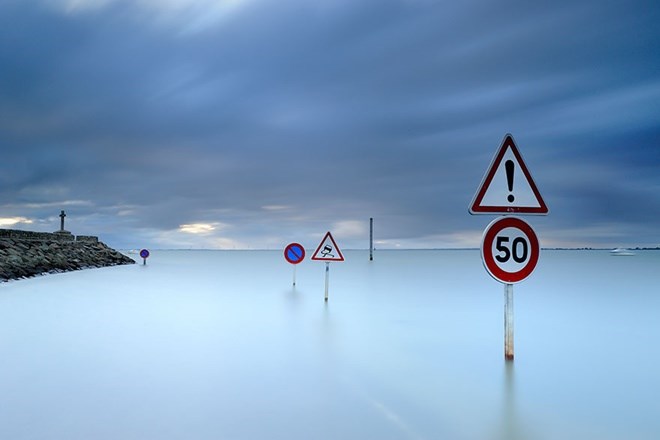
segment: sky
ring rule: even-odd
[[[466,0],[461,2],[414,0],[2,0],[0,12],[0,227],[41,231],[59,230],[59,210],[67,211],[65,228],[75,234],[96,235],[109,245],[123,249],[142,248],[277,249],[295,241],[313,249],[329,230],[342,249],[369,247],[369,218],[374,218],[375,249],[479,247],[483,230],[496,215],[469,215],[468,208],[505,134],[511,133],[549,210],[549,216],[526,216],[544,247],[623,247],[660,245],[660,30],[660,4],[654,1],[560,0],[549,2]]]

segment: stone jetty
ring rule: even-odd
[[[101,242],[94,236],[76,236],[63,230],[53,233],[34,232],[8,229],[0,229],[0,282],[16,279],[25,278],[43,274],[64,272],[90,268],[95,268],[128,264],[135,264],[135,261]]]

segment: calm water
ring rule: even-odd
[[[477,251],[377,251],[373,263],[364,251],[345,251],[346,263],[331,263],[329,302],[324,303],[324,263],[305,261],[296,268],[297,287],[292,289],[293,267],[285,262],[281,251],[153,251],[147,266],[137,265],[47,276],[0,285],[0,439],[642,439],[660,439],[660,292],[660,252],[646,251],[631,257],[613,257],[603,251],[543,251],[537,269],[529,279],[515,286],[515,362],[503,361],[503,286],[486,274]]]

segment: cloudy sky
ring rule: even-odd
[[[280,248],[293,240],[313,248],[329,229],[343,248],[367,248],[369,218],[374,217],[376,248],[478,247],[483,229],[495,216],[468,214],[468,207],[504,135],[511,132],[549,208],[550,215],[528,217],[543,246],[660,246],[660,4],[654,1],[560,0],[549,2],[509,1],[351,0],[1,0],[0,13],[0,227],[46,231],[59,230],[59,210],[67,210],[66,228],[76,234],[92,234],[118,248]]]

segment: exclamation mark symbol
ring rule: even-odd
[[[514,173],[514,169],[515,163],[511,160],[507,160],[505,163],[505,168],[508,188],[509,192],[513,192]],[[515,198],[513,194],[509,194],[507,199],[510,203],[514,203]]]

